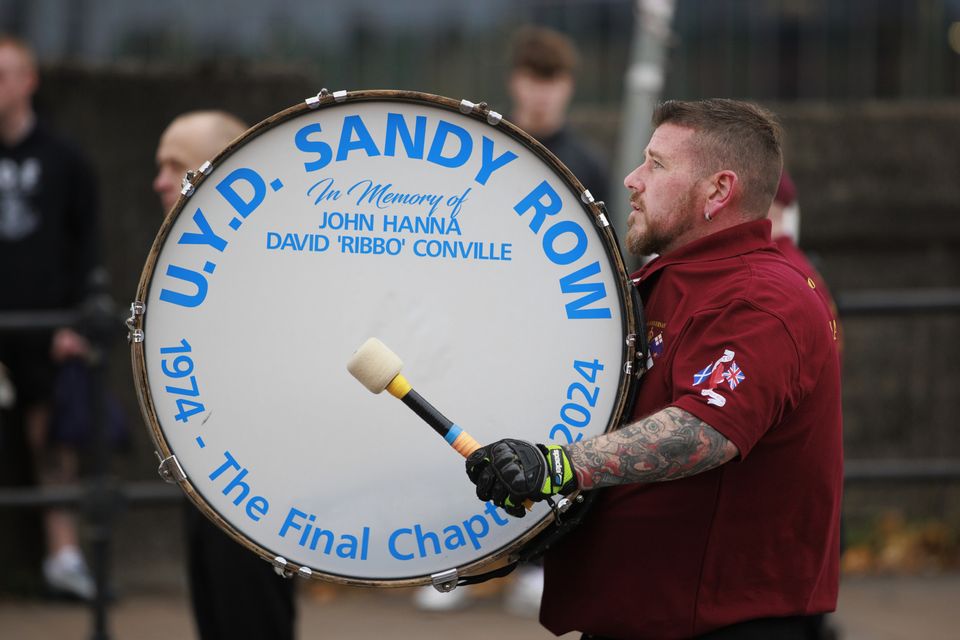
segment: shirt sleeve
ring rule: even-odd
[[[694,315],[677,342],[677,351],[673,359],[672,382],[673,392],[671,404],[690,413],[707,423],[736,445],[742,458],[746,457],[758,440],[790,410],[797,405],[802,394],[799,382],[799,355],[793,339],[779,318],[742,300],[736,300],[723,307]]]

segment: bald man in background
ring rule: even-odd
[[[188,505],[185,513],[188,556],[188,573],[192,607],[201,640],[248,638],[287,640],[294,638],[295,614],[293,581],[279,577],[270,565],[242,546],[213,524],[194,505]],[[187,171],[196,170],[206,161],[210,160],[247,129],[247,125],[231,114],[220,111],[193,111],[175,118],[161,136],[156,155],[158,172],[152,186],[160,199],[164,213],[168,213],[180,197],[182,179]]]

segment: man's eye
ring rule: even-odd
[[[663,165],[658,161],[654,159],[652,162],[656,168],[663,168]]]

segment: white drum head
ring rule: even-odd
[[[162,457],[174,456],[185,474],[184,490],[210,517],[259,555],[326,579],[357,584],[417,585],[452,567],[469,574],[487,566],[550,523],[550,510],[542,503],[521,520],[477,499],[460,456],[403,404],[388,394],[372,395],[344,369],[353,351],[370,336],[378,337],[404,360],[403,374],[424,398],[483,444],[506,436],[554,444],[602,433],[620,420],[630,380],[621,371],[634,354],[624,345],[634,314],[612,232],[596,222],[599,210],[580,202],[580,185],[537,144],[507,123],[489,124],[482,115],[459,113],[456,102],[423,94],[356,91],[340,103],[326,98],[318,108],[294,107],[255,127],[216,159],[165,222],[143,273],[138,298],[146,303],[143,343],[133,345],[135,372],[144,412]]]

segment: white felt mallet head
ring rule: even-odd
[[[385,390],[401,371],[403,364],[399,357],[377,338],[371,336],[356,351],[347,363],[347,369],[353,376],[371,392],[378,394]]]

